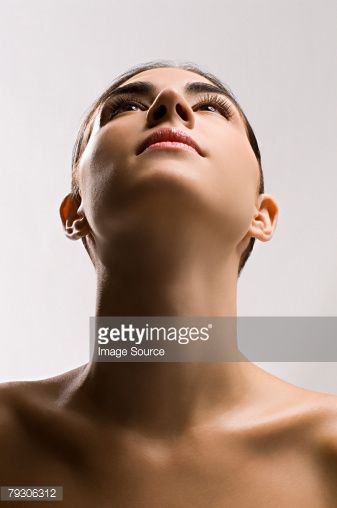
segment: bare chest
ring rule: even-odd
[[[52,455],[39,462],[32,460],[30,469],[26,465],[16,477],[23,481],[40,485],[63,485],[63,507],[136,508],[207,508],[246,508],[254,506],[270,508],[297,508],[300,504],[308,508],[329,508],[335,506],[323,487],[324,481],[320,474],[318,464],[307,454],[301,450],[271,447],[264,450],[250,450],[235,443],[222,443],[217,440],[200,443],[191,441],[173,451],[159,444],[126,446],[118,447],[104,446],[103,435],[102,440],[98,440],[96,449],[83,450],[83,460],[58,463]]]

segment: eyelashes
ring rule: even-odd
[[[205,105],[209,105],[212,107],[216,107],[224,117],[228,120],[233,117],[233,111],[230,102],[221,96],[215,96],[211,94],[207,94],[201,97],[197,104],[193,105],[193,109],[201,107]]]
[[[132,95],[123,95],[115,98],[108,99],[102,110],[100,118],[100,127],[120,113],[128,111],[127,107],[136,108],[140,108],[143,112],[149,107],[140,102],[138,98]],[[224,98],[224,97],[210,94],[206,94],[199,99],[197,103],[192,106],[193,110],[199,109],[203,107],[210,106],[217,111],[228,120],[233,117],[233,111],[230,102]],[[132,109],[128,110],[132,112]]]
[[[102,110],[100,121],[100,126],[104,125],[108,121],[112,120],[118,113],[126,111],[126,106],[130,105],[138,107],[143,110],[147,109],[145,105],[139,102],[138,98],[131,95],[125,95],[123,96],[119,96],[115,98],[108,99]]]

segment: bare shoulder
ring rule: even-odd
[[[312,429],[312,443],[316,461],[322,480],[326,494],[331,500],[331,506],[335,506],[337,495],[337,396],[325,394],[317,394],[315,393],[313,397],[315,405],[316,416],[315,420],[315,424]]]
[[[294,399],[289,406],[289,419],[287,418],[290,439],[286,440],[293,451],[313,474],[312,478],[316,480],[320,488],[323,503],[328,508],[336,507],[337,491],[337,396],[330,394],[294,387]]]
[[[3,482],[10,484],[22,484],[26,482],[37,485],[43,477],[48,485],[49,474],[56,470],[61,471],[61,464],[70,463],[69,455],[76,457],[76,426],[60,403],[60,396],[76,377],[80,368],[51,378],[34,381],[21,381],[9,382],[0,384],[0,477]]]
[[[304,447],[308,445],[313,452],[316,450],[323,454],[337,455],[337,396],[300,387],[277,377],[266,372],[262,372],[259,385],[263,387],[263,392],[259,394],[259,398],[263,401],[261,405],[262,410],[254,414],[254,425],[249,417],[243,426],[248,429],[248,434],[254,439],[261,439],[262,443],[266,439],[274,439],[276,443],[280,442],[283,436],[288,443],[299,443]]]
[[[47,399],[52,400],[57,398],[64,389],[78,377],[78,374],[83,370],[85,366],[82,366],[77,368],[52,377],[39,380],[27,381],[13,381],[2,383],[0,383],[0,411],[6,411],[6,406],[13,404],[18,404],[22,402],[35,399],[36,401],[40,398],[45,400]]]
[[[333,395],[313,392],[312,396],[312,404],[309,406],[308,411],[316,415],[315,424],[313,427],[313,436],[318,447],[324,456],[335,462],[336,470],[337,473],[337,396]]]
[[[336,395],[304,389],[293,386],[294,400],[296,404],[291,404],[290,414],[294,416],[292,430],[295,430],[296,442],[301,444],[299,448],[303,457],[307,457],[321,479],[322,484],[322,488],[328,501],[327,506],[336,506],[337,492],[337,397]]]
[[[307,389],[293,385],[289,383],[285,383],[286,389],[286,393],[291,393],[289,400],[290,402],[288,408],[290,416],[293,416],[294,426],[298,430],[302,425],[303,430],[308,432],[304,434],[313,440],[312,444],[317,446],[323,450],[326,449],[329,442],[337,452],[337,447],[334,447],[334,443],[337,443],[337,395]]]
[[[268,384],[275,396],[273,404],[269,405],[268,411],[264,413],[257,426],[257,431],[251,435],[259,440],[263,446],[270,441],[279,451],[286,450],[286,453],[292,453],[296,454],[315,471],[321,482],[322,488],[328,501],[327,506],[336,506],[337,492],[337,396],[335,395],[306,389],[292,384],[278,378],[269,377]]]
[[[308,422],[311,434],[319,447],[323,450],[327,450],[329,443],[337,454],[337,396],[332,394],[301,389],[301,393],[303,394],[303,412]]]
[[[29,426],[30,421],[36,422],[39,416],[47,419],[48,412],[55,415],[59,410],[58,403],[61,395],[65,392],[67,387],[75,380],[78,374],[84,366],[78,368],[47,379],[32,381],[13,381],[0,384],[0,453],[10,445],[20,441],[20,435],[27,430],[25,427]]]

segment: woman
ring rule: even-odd
[[[91,362],[50,380],[2,384],[1,392],[1,485],[63,485],[63,506],[76,507],[267,507],[320,507],[337,506],[337,405],[335,396],[308,391],[285,382],[263,371],[242,356],[238,362]],[[177,66],[171,62],[151,62],[124,73],[93,105],[82,125],[73,154],[72,191],[63,200],[59,211],[67,238],[83,241],[97,272],[97,316],[236,316],[237,280],[256,240],[269,241],[276,227],[278,207],[274,198],[264,192],[260,153],[252,128],[232,93],[215,77],[191,65]]]

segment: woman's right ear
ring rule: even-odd
[[[73,240],[77,240],[87,235],[90,231],[90,227],[85,216],[78,212],[81,202],[77,197],[70,193],[62,200],[59,211],[65,233],[67,237]]]

